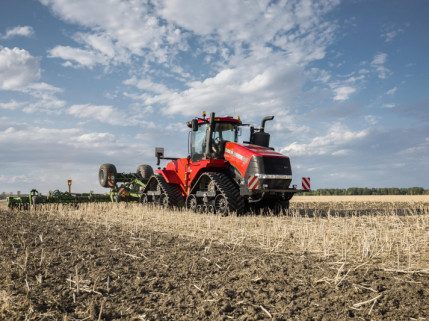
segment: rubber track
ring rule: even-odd
[[[213,172],[209,172],[204,174],[210,177],[215,184],[217,188],[222,194],[226,199],[232,211],[235,211],[240,214],[244,211],[245,203],[243,197],[240,195],[239,190],[235,184],[231,180],[228,176],[222,173]]]
[[[174,184],[167,183],[164,178],[164,177],[156,175],[154,177],[158,182],[162,190],[167,196],[168,206],[170,206],[183,207],[185,203],[185,200],[181,192],[180,187]]]

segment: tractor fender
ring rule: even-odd
[[[156,173],[160,174],[163,176],[167,183],[178,184],[182,184],[182,183],[176,172],[172,170],[162,169],[164,170],[157,170]]]

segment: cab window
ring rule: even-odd
[[[208,124],[203,124],[198,127],[198,131],[194,132],[191,132],[191,155],[192,161],[197,161],[202,159],[205,151],[206,141],[206,135],[208,127]]]
[[[230,123],[216,123],[215,130],[212,137],[214,143],[215,142],[237,142],[237,128],[234,124]]]

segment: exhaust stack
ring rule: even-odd
[[[264,147],[269,147],[270,138],[270,134],[265,132],[264,130],[266,121],[275,119],[274,118],[274,116],[265,116],[261,122],[261,127],[258,129],[251,127],[251,136],[250,140],[251,144],[252,144]],[[254,131],[257,130],[256,132]]]

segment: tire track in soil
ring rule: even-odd
[[[256,320],[263,319],[286,320],[342,320],[347,319],[382,320],[421,319],[429,316],[428,275],[390,273],[366,266],[348,272],[347,276],[338,284],[348,270],[338,271],[339,265],[313,256],[288,253],[272,253],[256,248],[236,247],[152,231],[143,231],[138,234],[123,230],[120,226],[105,227],[82,220],[73,220],[36,213],[0,211],[0,319],[5,320],[179,320]],[[337,276],[337,287],[333,281]]]

